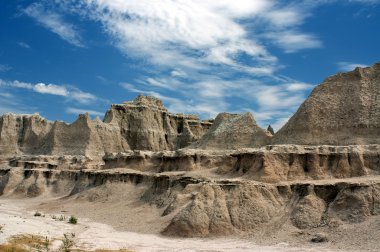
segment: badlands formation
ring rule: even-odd
[[[38,207],[43,211],[52,212],[64,209],[78,215],[105,222],[121,230],[184,237],[240,236],[252,239],[259,243],[289,242],[293,243],[326,242],[333,248],[379,251],[380,245],[377,241],[380,235],[380,63],[368,68],[358,68],[348,73],[340,73],[327,79],[316,88],[282,129],[275,133],[270,126],[267,131],[258,126],[252,114],[235,114],[221,113],[213,120],[200,120],[196,115],[170,114],[155,97],[139,96],[134,101],[111,105],[102,122],[99,118],[93,120],[87,115],[82,115],[70,125],[63,122],[51,122],[37,115],[23,115],[5,114],[0,119],[0,195],[7,198],[47,198],[46,202]],[[83,214],[84,207],[90,210]]]

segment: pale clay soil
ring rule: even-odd
[[[287,243],[282,242],[275,245],[258,245],[248,239],[221,238],[215,239],[183,239],[162,237],[156,234],[141,233],[115,230],[111,225],[103,224],[84,217],[87,213],[92,212],[91,216],[95,217],[94,209],[84,208],[88,206],[81,204],[77,204],[77,208],[81,208],[80,214],[79,220],[77,225],[68,224],[67,221],[60,221],[52,219],[52,214],[58,217],[61,215],[69,216],[73,212],[66,210],[62,210],[63,212],[41,212],[45,217],[39,217],[33,216],[37,209],[41,209],[41,203],[45,205],[50,205],[54,209],[55,200],[50,199],[47,201],[42,196],[34,199],[18,199],[0,198],[0,225],[3,226],[0,236],[0,243],[6,242],[11,236],[19,234],[30,234],[46,236],[53,241],[52,248],[55,249],[59,248],[64,233],[75,233],[76,248],[91,250],[102,248],[111,249],[121,249],[125,248],[135,251],[260,251],[264,252],[279,251],[345,251],[347,250],[331,250],[327,248],[329,244],[310,244],[306,246],[295,247]]]

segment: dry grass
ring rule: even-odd
[[[39,251],[48,251],[48,248],[50,244],[50,241],[45,237],[33,235],[18,235],[10,238],[8,243],[6,244],[0,245],[0,251],[3,252],[18,252]]]
[[[28,252],[31,251],[24,248],[25,247],[15,244],[11,244],[10,243],[6,244],[0,245],[0,251],[3,252]]]
[[[111,250],[97,249],[99,250],[95,250],[95,252],[132,252],[134,251],[124,249],[120,250]]]
[[[126,249],[115,250],[103,249],[98,249],[94,251],[91,252],[134,252],[134,251]],[[71,252],[89,252],[86,250],[72,249]]]
[[[8,243],[0,245],[0,252],[20,252],[41,251],[51,251],[49,248],[50,244],[50,240],[45,237],[33,235],[17,235],[10,238]],[[134,252],[131,250],[126,249],[114,250],[102,249],[98,249],[93,252]],[[65,251],[76,252],[88,252],[88,251],[77,249],[73,249],[69,248]]]

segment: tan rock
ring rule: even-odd
[[[291,144],[314,145],[326,144],[331,145],[380,144],[380,62],[371,67],[363,68],[356,68],[354,71],[346,73],[340,73],[328,78],[321,84],[316,87],[311,94],[298,110],[290,119],[275,135],[273,139],[273,144]]]
[[[270,142],[270,134],[269,134],[258,126],[251,113],[248,112],[240,115],[238,114],[220,113],[216,118],[210,130],[198,141],[188,147],[189,148],[214,149],[236,149],[263,146]]]

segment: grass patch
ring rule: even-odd
[[[15,244],[11,244],[7,243],[7,244],[0,245],[0,251],[5,252],[28,252],[31,251],[24,248],[25,247]]]
[[[45,251],[49,251],[50,241],[47,237],[38,236],[34,235],[15,235],[17,236],[12,236],[9,240],[9,242],[0,246],[0,251],[5,252],[22,252],[37,251],[41,252]]]
[[[51,241],[46,237],[35,235],[17,235],[11,237],[8,242],[8,243],[0,245],[0,252],[50,252],[53,250],[50,250]],[[88,252],[90,251],[78,249],[74,249],[75,243],[75,233],[66,233],[62,239],[61,238],[62,243],[58,251],[63,252]],[[116,250],[102,249],[98,249],[92,252],[133,252],[132,250],[124,249]]]
[[[133,251],[125,249],[117,250],[110,250],[102,249],[98,249],[93,252],[133,252]]]

